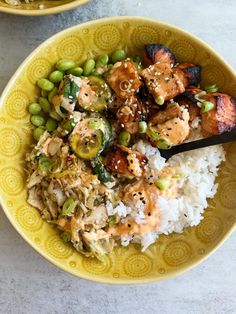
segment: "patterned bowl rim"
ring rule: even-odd
[[[185,268],[173,270],[173,271],[161,278],[144,278],[132,280],[118,279],[114,280],[107,278],[94,278],[92,275],[78,274],[74,270],[70,269],[63,265],[62,265],[51,257],[42,249],[36,246],[36,244],[27,237],[17,224],[10,214],[3,202],[0,194],[0,204],[8,219],[15,229],[29,245],[35,249],[40,255],[59,268],[80,278],[89,280],[94,282],[108,284],[142,284],[161,281],[162,280],[169,279],[186,272],[187,271],[198,265],[205,260],[217,250],[230,236],[236,228],[236,222],[231,226],[223,238],[203,257],[199,260],[188,264]],[[232,67],[217,53],[206,43],[194,35],[171,24],[160,21],[159,20],[135,16],[125,16],[119,17],[112,17],[99,19],[76,25],[59,32],[49,38],[42,43],[34,50],[31,53],[20,65],[5,87],[0,98],[0,107],[2,107],[4,102],[4,98],[12,87],[12,85],[23,68],[28,65],[38,51],[45,47],[46,48],[51,41],[73,30],[95,25],[100,22],[105,23],[110,23],[116,21],[124,22],[128,20],[133,20],[143,22],[151,22],[161,26],[170,28],[174,31],[176,31],[188,36],[191,41],[196,41],[206,49],[211,51],[211,54],[218,58],[231,73],[236,77],[236,73]]]
[[[53,7],[48,8],[41,10],[43,9],[34,9],[30,10],[26,9],[19,9],[12,7],[5,7],[0,5],[0,12],[2,12],[15,15],[30,16],[40,16],[53,14],[60,13],[66,11],[71,10],[84,4],[85,4],[91,0],[71,0],[70,2],[60,5]]]

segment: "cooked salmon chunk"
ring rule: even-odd
[[[135,94],[142,84],[142,82],[138,73],[135,63],[130,60],[124,60],[126,61],[117,62],[113,67],[109,76],[108,77],[108,82],[111,87],[119,98],[127,98]]]
[[[165,101],[169,100],[184,92],[185,88],[184,76],[181,70],[179,70],[179,73],[174,73],[172,68],[170,64],[166,63],[157,63],[150,66],[142,71],[141,75],[144,79],[148,89],[155,99],[159,96],[163,97]]]
[[[150,120],[149,125],[150,129],[156,133],[158,137],[153,141],[152,137],[152,133],[148,134],[153,144],[157,144],[160,139],[165,141],[171,145],[176,145],[181,143],[188,137],[190,129],[189,124],[189,114],[186,108],[181,107],[177,103],[173,103],[168,105],[165,110],[160,111]]]
[[[137,97],[131,96],[133,97],[128,98],[120,108],[117,112],[117,118],[123,128],[127,131],[132,134],[134,134],[138,132],[139,121],[146,120],[147,116],[147,111],[143,103],[141,103]]]
[[[173,66],[176,64],[176,58],[174,54],[170,49],[165,46],[161,44],[147,44],[149,45],[145,45],[145,51],[144,58],[147,65],[149,65],[154,64],[158,62],[163,63],[168,63]]]
[[[226,94],[218,93],[214,93],[210,94],[206,94],[203,99],[211,102],[214,104],[214,108],[207,112],[201,114],[202,120],[202,129],[205,136],[220,134],[232,130],[236,125],[236,102],[234,98]]]
[[[106,167],[111,171],[125,176],[129,178],[136,177],[140,177],[145,174],[145,170],[148,160],[146,156],[136,151],[134,151],[126,147],[119,145],[117,145],[109,155],[106,161]]]

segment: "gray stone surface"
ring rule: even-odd
[[[177,278],[155,284],[136,286],[116,286],[102,285],[78,279],[58,269],[39,256],[16,232],[7,220],[4,214],[0,209],[0,313],[7,313],[11,314],[60,313],[70,314],[75,313],[163,313],[230,313],[236,313],[236,255],[236,233],[212,256],[196,268]],[[126,15],[137,15],[155,18],[177,25],[195,34],[207,42],[217,51],[236,69],[236,53],[236,1],[232,0],[137,0],[95,0],[90,3],[76,10],[53,16],[39,17],[22,17],[0,14],[0,94],[11,76],[27,55],[44,40],[53,34],[67,27],[86,21],[107,16]]]

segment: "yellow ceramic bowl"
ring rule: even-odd
[[[73,9],[82,5],[86,3],[91,0],[46,0],[38,1],[27,3],[23,3],[24,0],[22,0],[22,4],[20,5],[14,6],[7,4],[4,0],[0,0],[0,12],[3,12],[11,14],[19,15],[32,16],[36,16],[54,14],[62,12]],[[43,5],[44,6],[41,10],[39,6],[39,5]]]
[[[109,53],[119,48],[126,48],[130,54],[142,53],[144,44],[151,43],[162,43],[168,46],[176,53],[178,61],[192,62],[203,65],[203,83],[215,83],[224,91],[236,96],[236,74],[229,65],[210,48],[197,38],[173,26],[153,20],[136,17],[114,17],[112,18],[99,20],[76,26],[65,30],[50,38],[36,49],[23,63],[9,82],[2,95],[0,106],[0,188],[1,200],[4,211],[15,228],[32,247],[47,259],[62,269],[80,277],[102,282],[113,283],[141,283],[155,281],[182,273],[194,266],[211,254],[228,237],[235,227],[236,219],[236,142],[226,146],[227,156],[227,161],[222,167],[218,179],[219,187],[216,197],[209,201],[209,207],[204,214],[205,218],[198,227],[186,229],[183,234],[174,234],[167,236],[161,236],[157,242],[142,254],[138,245],[132,245],[127,248],[121,247],[116,247],[113,253],[100,262],[95,259],[88,259],[76,252],[73,247],[62,242],[55,228],[42,220],[37,210],[28,205],[26,201],[27,192],[25,186],[24,159],[25,153],[31,142],[31,135],[32,131],[26,106],[37,98],[38,92],[35,83],[39,78],[47,76],[59,58],[70,58],[80,63],[84,62],[89,55],[98,55],[102,53]]]

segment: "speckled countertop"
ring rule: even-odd
[[[136,286],[116,286],[102,285],[78,279],[64,272],[47,262],[26,243],[16,232],[5,217],[4,213],[0,209],[0,314],[32,314],[41,313],[46,314],[61,313],[65,314],[80,313],[92,314],[101,313],[159,313],[163,314],[194,313],[236,313],[236,233],[210,258],[194,269],[177,278],[155,284]],[[189,0],[96,0],[76,10],[53,16],[37,17],[22,17],[0,14],[0,94],[13,73],[28,54],[44,40],[53,34],[67,27],[90,20],[107,16],[124,15],[137,15],[151,17],[174,24],[195,34],[212,46],[236,69],[236,0],[230,0]]]

